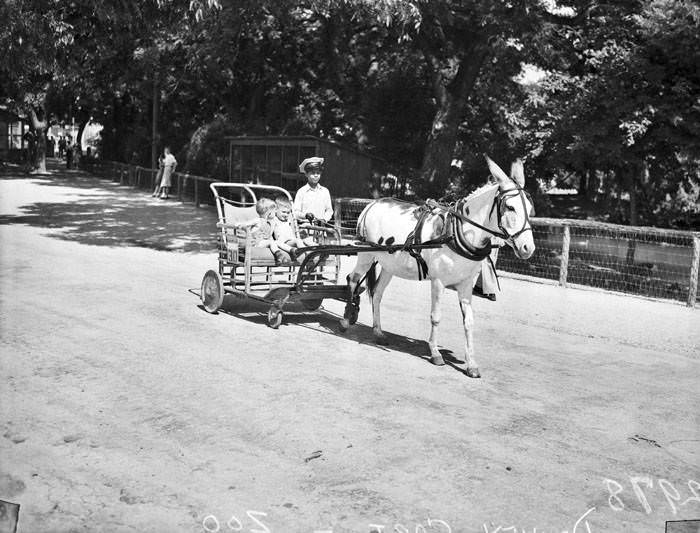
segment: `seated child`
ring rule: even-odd
[[[251,237],[253,247],[269,248],[278,264],[285,264],[290,262],[288,256],[282,251],[273,237],[273,229],[272,220],[275,214],[276,209],[276,205],[274,201],[268,198],[260,198],[256,203],[255,208],[259,218],[241,225],[247,228]]]
[[[279,249],[288,252],[291,257],[295,260],[297,249],[305,246],[304,242],[300,239],[296,237],[292,222],[292,205],[289,199],[283,196],[275,198],[276,210],[276,219],[273,228],[273,237]]]

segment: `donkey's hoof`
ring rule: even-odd
[[[389,342],[385,335],[379,336],[375,335],[375,343],[378,345],[385,346],[389,344]]]
[[[467,367],[466,372],[467,376],[471,378],[480,378],[481,376],[478,367]]]
[[[433,364],[437,366],[443,366],[445,363],[443,358],[441,354],[436,354],[438,355],[431,355],[430,359],[432,364]]]
[[[339,328],[340,332],[345,332],[348,330],[349,326],[349,320],[344,318],[339,321]]]

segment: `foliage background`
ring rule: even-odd
[[[410,177],[413,189],[421,196],[458,196],[481,184],[486,176],[482,153],[488,153],[505,167],[516,157],[524,158],[530,191],[536,194],[539,214],[559,215],[567,206],[553,205],[541,191],[554,186],[576,189],[574,216],[593,217],[613,222],[700,229],[700,8],[695,2],[679,0],[545,1],[523,0],[255,0],[127,0],[103,3],[86,0],[9,0],[0,5],[0,19],[8,21],[0,35],[7,59],[0,66],[0,97],[4,105],[33,117],[32,126],[39,132],[49,124],[74,118],[83,125],[92,117],[104,125],[102,157],[150,165],[152,141],[159,148],[169,143],[188,172],[219,176],[225,166],[225,135],[310,134],[337,140],[387,160],[397,175]],[[152,134],[154,101],[158,110],[156,139]]]

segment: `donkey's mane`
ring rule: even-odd
[[[465,200],[466,201],[473,199],[487,192],[490,192],[494,187],[498,187],[498,185],[493,183],[488,182],[475,190],[466,197]]]

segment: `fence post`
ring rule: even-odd
[[[560,269],[559,284],[564,287],[568,286],[567,285],[568,267],[569,258],[570,242],[570,228],[568,225],[564,225],[564,230],[563,237],[561,258]]]
[[[198,188],[199,180],[195,178],[193,183],[194,187],[194,203],[196,208],[200,207],[199,206],[198,197]]]
[[[698,278],[700,267],[700,236],[695,236],[693,239],[693,257],[690,272],[690,280],[687,304],[688,307],[695,307],[697,297],[698,285]]]

